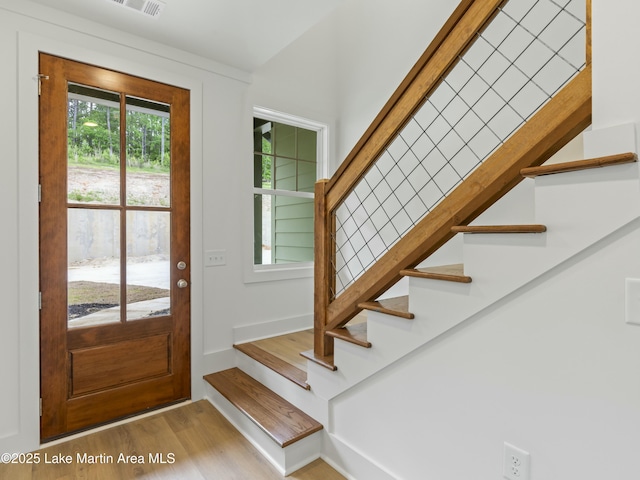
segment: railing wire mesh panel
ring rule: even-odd
[[[500,8],[492,21],[463,55],[439,85],[336,211],[336,229],[334,240],[336,247],[334,268],[336,279],[333,298],[342,292],[430,211],[585,66],[586,50],[586,0],[512,0]]]

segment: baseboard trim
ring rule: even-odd
[[[232,348],[229,349],[204,353],[202,362],[203,368],[203,374],[208,374],[228,369],[236,366],[235,350]],[[202,374],[198,380],[201,381]]]
[[[233,328],[233,338],[235,344],[250,342],[278,335],[282,335],[308,329],[313,328],[313,314],[306,314],[304,315],[265,322],[257,323],[249,325],[239,326]]]
[[[350,480],[364,479],[377,480],[397,480],[397,476],[390,473],[371,459],[367,457],[333,434],[329,433],[325,428],[324,434],[323,453],[321,457],[324,461],[341,474]]]

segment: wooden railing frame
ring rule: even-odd
[[[400,279],[400,271],[417,265],[452,238],[451,226],[466,225],[522,180],[519,172],[521,168],[540,165],[588,126],[591,122],[591,13],[591,0],[587,0],[587,67],[581,72],[406,235],[334,300],[330,293],[335,290],[335,246],[332,234],[335,230],[335,211],[384,150],[433,91],[462,54],[485,27],[505,0],[463,0],[366,132],[331,179],[316,183],[315,236],[315,266],[314,325],[315,331],[314,352],[316,356],[327,356],[333,354],[333,339],[324,333],[345,324],[359,312],[358,304],[376,298]]]

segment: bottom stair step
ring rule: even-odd
[[[234,368],[204,376],[205,380],[232,404],[236,407],[282,448],[286,447],[323,429],[321,424],[293,405],[254,379],[237,368]]]

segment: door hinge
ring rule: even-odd
[[[38,200],[39,204],[41,202],[42,194],[42,188],[41,184],[38,184]]]
[[[39,414],[41,418],[43,414],[42,398],[40,398],[39,401]]]
[[[39,292],[38,305],[38,306],[41,311],[42,307],[42,294],[43,293]]]
[[[48,80],[50,76],[42,74],[38,74],[37,76],[38,84],[38,94],[40,97],[41,93],[42,85],[42,80]]]

